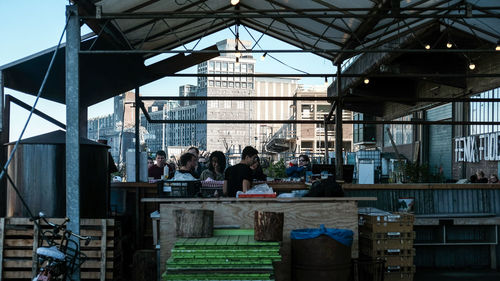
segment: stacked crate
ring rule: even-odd
[[[254,240],[253,230],[249,229],[219,229],[214,231],[214,236],[209,238],[179,238],[176,242],[171,255],[167,262],[167,269],[161,278],[166,281],[175,280],[252,280],[274,280],[274,275],[273,262],[282,260],[279,253],[280,247],[280,242],[263,242]]]
[[[372,208],[362,208],[359,214],[359,246],[361,258],[369,258],[377,260],[384,260],[385,266],[384,281],[412,281],[415,270],[413,263],[413,258],[415,255],[415,250],[413,247],[413,242],[415,238],[415,234],[413,230],[414,215],[407,213],[391,213]]]

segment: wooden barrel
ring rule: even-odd
[[[311,280],[322,281],[330,280],[341,281],[346,281],[349,279],[351,266],[351,248],[342,244],[330,237],[325,235],[321,235],[312,239],[291,239],[292,257],[292,280],[297,281],[307,281]]]
[[[176,237],[192,238],[213,237],[213,231],[214,211],[210,210],[205,210],[201,209],[189,210],[180,209],[172,211],[175,218],[176,232]]]

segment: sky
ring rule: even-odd
[[[0,66],[4,65],[57,45],[63,31],[65,23],[65,11],[68,0],[0,0]],[[260,60],[261,52],[254,55],[256,61],[255,71],[263,73],[299,73],[290,67],[296,68],[309,73],[335,73],[336,69],[330,61],[312,54],[296,53],[273,53],[272,55],[287,65],[278,62],[268,56],[264,62]],[[196,77],[172,77],[159,80],[139,88],[142,96],[168,96],[177,95],[179,86],[186,84],[196,84]],[[17,140],[27,120],[29,112],[12,103],[11,108],[11,118],[10,141]],[[33,115],[22,138],[34,136],[59,129],[60,128],[43,119]],[[40,99],[36,108],[65,124],[65,105],[46,100]],[[210,46],[219,41],[229,38],[234,38],[233,33],[227,29],[200,39],[196,49],[200,49]],[[268,36],[264,35],[255,49],[297,49],[292,46]],[[112,98],[88,108],[88,118],[111,114],[113,110]],[[5,93],[14,96],[30,105],[34,103],[36,97],[5,88]],[[324,78],[303,78],[300,83],[308,85],[320,85],[324,84]],[[244,28],[240,27],[240,39],[255,42]],[[84,25],[81,30],[82,36],[92,31]],[[248,30],[256,40],[261,34],[253,30]],[[182,73],[196,73],[196,68],[185,69]],[[196,42],[185,45],[189,50]]]

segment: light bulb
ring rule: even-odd
[[[236,5],[241,1],[238,0],[232,0],[230,1],[231,5],[235,6]]]
[[[238,50],[235,54],[236,59],[237,58],[240,58],[241,56],[241,54]]]
[[[364,80],[364,84],[369,84],[370,82],[369,78],[365,78]]]
[[[426,50],[428,50],[432,47],[428,44],[426,44],[425,47]]]
[[[469,68],[470,70],[474,70],[476,67],[476,65],[474,63],[470,62],[469,64]]]
[[[451,42],[447,42],[446,47],[449,49],[453,47],[453,44]]]
[[[500,39],[497,43],[495,50],[498,51],[500,51]]]
[[[267,52],[265,52],[261,57],[261,61],[264,61],[267,54]]]
[[[235,66],[239,66],[240,64],[239,57],[236,57]]]
[[[324,85],[327,86],[328,84],[328,80],[326,76],[325,79]]]

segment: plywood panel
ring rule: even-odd
[[[291,259],[290,258],[290,234],[291,230],[303,228],[318,228],[320,224],[324,224],[328,228],[350,229],[355,233],[352,251],[352,256],[357,258],[358,252],[357,200],[347,200],[345,201],[319,202],[257,202],[259,201],[245,202],[203,201],[172,204],[160,204],[160,228],[161,262],[160,267],[163,271],[166,260],[170,257],[171,250],[176,240],[175,235],[175,223],[173,218],[172,211],[176,209],[205,209],[214,211],[214,225],[238,225],[242,228],[253,228],[254,214],[255,210],[277,212],[284,212],[284,218],[283,241],[281,253],[283,258],[282,262],[276,265],[277,280],[290,280]]]

